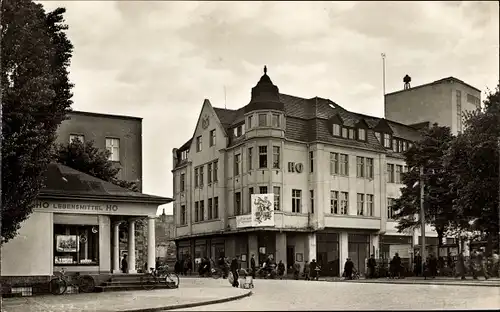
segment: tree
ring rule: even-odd
[[[119,179],[117,175],[120,169],[115,166],[109,159],[110,153],[108,150],[101,150],[95,146],[93,141],[82,142],[77,139],[68,144],[59,144],[56,148],[54,158],[57,162],[79,171],[135,192],[139,192],[138,182],[134,181],[127,181]],[[120,227],[122,234],[128,230],[128,223],[121,223]],[[141,221],[137,223],[137,230],[141,229],[145,223]]]
[[[500,113],[499,91],[500,85],[497,85],[495,92],[489,92],[483,108],[479,108],[475,111],[465,114],[464,119],[465,130],[455,139],[446,156],[446,164],[449,175],[453,178],[450,184],[451,192],[457,194],[454,203],[456,215],[462,222],[455,224],[460,232],[470,232],[474,230],[480,230],[488,240],[490,249],[494,241],[498,242],[499,222],[499,183]]]
[[[415,216],[420,214],[420,178],[422,178],[424,185],[424,201],[425,223],[434,226],[438,234],[440,245],[445,234],[449,232],[450,228],[450,220],[454,218],[453,213],[453,194],[449,192],[450,177],[445,170],[443,158],[454,138],[449,127],[445,127],[434,124],[431,128],[427,129],[422,132],[422,139],[414,144],[415,145],[405,153],[406,163],[411,170],[403,175],[402,181],[405,185],[401,190],[402,194],[400,198],[396,199],[393,208],[396,213],[395,217],[398,221],[397,227],[399,232],[420,227],[421,224],[420,219]],[[424,167],[424,175],[420,177],[420,167]]]
[[[59,8],[47,14],[41,5],[29,0],[3,0],[1,10],[1,60],[2,130],[1,139],[2,143],[1,158],[2,189],[1,200],[1,245],[16,236],[21,223],[32,213],[33,204],[43,184],[43,174],[51,160],[51,147],[55,141],[57,128],[66,117],[72,103],[71,84],[68,78],[68,69],[73,48],[65,33],[67,26],[63,24],[65,9]]]

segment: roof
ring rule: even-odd
[[[134,192],[105,181],[58,163],[50,163],[44,175],[45,180],[44,185],[40,193],[40,197],[80,197],[107,200],[116,200],[130,202],[138,202],[164,204],[170,203],[174,199]]]
[[[451,81],[455,82],[460,83],[473,89],[479,92],[482,92],[479,89],[461,80],[451,76],[449,77],[443,78],[432,82],[409,88],[410,89],[405,89],[388,93],[387,92],[386,96],[391,95],[398,94],[403,92],[415,90],[416,89],[425,87],[438,84],[441,84],[445,82]]]
[[[95,117],[113,118],[122,119],[129,119],[142,121],[143,118],[139,117],[129,116],[121,115],[109,114],[97,113],[93,112],[77,111],[73,110],[69,112],[69,114],[73,114],[86,116]]]

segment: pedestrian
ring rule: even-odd
[[[461,280],[466,280],[465,274],[466,276],[466,263],[463,249],[458,255],[458,262],[457,264],[459,273],[461,277]]]
[[[310,280],[310,264],[307,262],[309,261],[305,261],[303,274],[305,279],[306,280]]]
[[[310,264],[309,266],[310,270],[309,269],[310,273],[310,276],[311,280],[314,280],[316,276],[316,270],[317,264],[315,259],[313,259]]]
[[[255,279],[256,271],[256,265],[255,256],[256,255],[252,254],[251,259],[251,275],[253,279]]]
[[[239,285],[238,278],[239,280],[238,269],[238,261],[237,256],[234,256],[232,261],[230,267],[231,272],[233,276],[233,281],[232,286],[237,288]]]
[[[368,277],[372,279],[375,278],[376,261],[375,258],[374,254],[372,254],[368,261],[367,265],[369,270]]]
[[[421,275],[422,271],[422,258],[419,252],[417,252],[414,258],[414,273],[417,277]]]
[[[351,280],[352,278],[353,271],[354,267],[354,264],[350,258],[347,258],[345,263],[344,266],[345,279],[347,279]]]
[[[278,275],[280,279],[282,279],[284,275],[285,271],[285,267],[284,263],[280,260],[277,267]]]
[[[300,265],[297,261],[295,264],[294,262],[293,269],[294,275],[294,279],[297,280],[300,278]]]
[[[188,256],[187,263],[187,273],[188,271],[190,276],[191,275],[193,270],[193,264],[192,260],[190,256]]]
[[[390,263],[390,270],[392,278],[399,278],[400,274],[401,264],[401,258],[400,258],[398,253],[396,252],[393,258]]]
[[[488,269],[487,271],[486,264],[486,258],[483,251],[480,251],[477,256],[477,259],[480,270],[482,275],[484,276],[485,280],[488,280],[489,278]]]
[[[438,268],[438,260],[433,253],[431,253],[429,259],[429,272],[431,277],[434,278],[437,276]]]
[[[121,262],[121,267],[122,273],[127,273],[128,269],[128,267],[127,254],[124,254],[124,255]]]

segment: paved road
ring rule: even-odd
[[[210,305],[182,310],[187,311],[224,311],[245,310],[249,311],[276,310],[389,310],[447,309],[500,309],[500,287],[451,286],[429,285],[375,284],[340,282],[313,282],[289,280],[256,280],[252,296],[239,300],[221,304]],[[209,286],[211,282],[207,280],[205,285]]]

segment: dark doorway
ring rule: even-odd
[[[288,269],[293,268],[293,266],[295,262],[295,250],[294,246],[287,246],[287,256],[286,260],[288,268]]]

